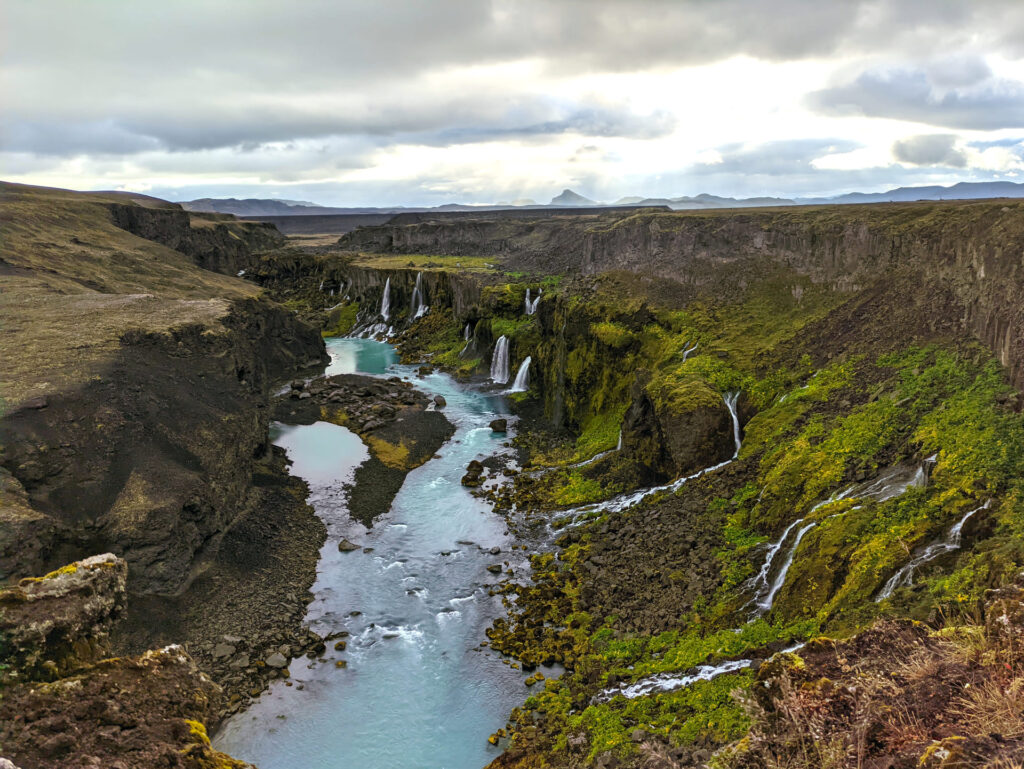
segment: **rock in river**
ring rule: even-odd
[[[361,549],[361,547],[353,543],[348,540],[343,538],[338,544],[339,551],[344,552],[350,552]]]

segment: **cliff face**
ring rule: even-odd
[[[296,252],[279,252],[263,260],[253,273],[253,277],[262,285],[282,295],[300,298],[313,307],[330,308],[347,299],[359,305],[359,320],[361,324],[378,320],[385,286],[390,281],[390,310],[396,318],[410,319],[415,312],[412,299],[418,276],[427,306],[452,309],[457,317],[464,317],[481,299],[482,288],[486,281],[456,270],[391,266],[372,267],[354,263],[355,255],[349,254],[320,256]]]
[[[3,191],[5,266],[11,278],[5,296],[8,333],[3,340],[4,372],[5,409],[0,421],[4,497],[0,508],[0,576],[41,572],[73,559],[108,550],[123,556],[129,565],[134,591],[171,594],[183,588],[216,554],[221,535],[252,505],[251,481],[257,459],[265,453],[269,390],[274,381],[324,358],[323,344],[316,330],[266,298],[250,284],[200,269],[184,251],[190,247],[188,214],[176,209],[127,203],[89,195],[7,186]],[[153,239],[128,234],[127,228]]]
[[[617,269],[668,278],[695,289],[713,285],[723,268],[768,262],[786,267],[843,293],[858,290],[894,271],[913,274],[923,281],[940,282],[951,289],[959,306],[951,309],[960,322],[995,352],[1017,386],[1024,386],[1024,204],[1009,201],[947,202],[748,211],[641,213],[625,216],[589,216],[530,221],[452,221],[362,228],[345,236],[340,243],[347,248],[405,253],[494,255],[508,267],[547,273],[562,271],[594,274]]]
[[[134,235],[163,245],[193,257],[197,265],[205,269],[235,276],[239,271],[252,269],[258,260],[257,254],[279,248],[285,243],[286,239],[271,223],[240,221],[229,215],[207,214],[195,215],[174,204],[148,206],[126,203],[108,203],[110,219],[118,227]]]

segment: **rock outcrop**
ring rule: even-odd
[[[221,691],[201,672],[181,647],[166,647],[131,659],[105,658],[109,651],[107,632],[124,605],[127,567],[124,561],[106,553],[75,562],[41,578],[26,578],[17,585],[0,591],[0,669],[4,678],[0,709],[0,752],[21,769],[131,769],[144,766],[179,767],[183,769],[242,769],[247,766],[211,749],[206,726],[215,715]]]

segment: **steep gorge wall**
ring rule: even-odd
[[[243,270],[251,270],[258,261],[257,255],[283,246],[287,239],[270,223],[241,221],[230,215],[207,214],[196,215],[171,204],[161,207],[147,207],[133,204],[109,203],[108,207],[112,222],[117,226],[139,237],[156,242],[192,257],[197,265],[205,269],[233,276]]]
[[[959,304],[949,311],[957,314],[961,323],[995,352],[1018,387],[1024,387],[1024,205],[1014,201],[982,201],[823,207],[749,211],[642,213],[625,216],[564,217],[552,220],[443,222],[361,228],[341,240],[346,247],[387,252],[494,255],[508,267],[544,273],[569,272],[592,274],[613,270],[625,270],[668,278],[698,289],[713,284],[722,266],[764,260],[784,265],[838,291],[852,292],[876,282],[891,270],[907,271],[923,281],[939,283],[951,289]]]
[[[112,204],[101,196],[7,186],[0,217],[9,248],[4,257],[14,270],[6,292],[8,332],[3,341],[2,357],[22,364],[4,371],[6,401],[0,419],[0,579],[42,572],[68,561],[108,550],[124,557],[130,568],[133,591],[172,594],[183,589],[216,553],[222,536],[254,503],[253,474],[268,448],[269,398],[273,384],[302,367],[323,363],[326,354],[318,330],[246,283],[198,268],[187,254],[195,244],[187,213],[167,204]],[[252,264],[257,257],[244,241],[237,254]]]

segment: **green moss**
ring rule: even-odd
[[[326,337],[343,336],[349,333],[354,327],[356,323],[359,307],[358,303],[353,302],[331,310],[328,314],[325,325],[321,332],[322,336]]]
[[[591,324],[590,329],[591,333],[603,344],[617,350],[620,350],[635,343],[637,339],[636,335],[623,326],[617,323],[609,321]]]

